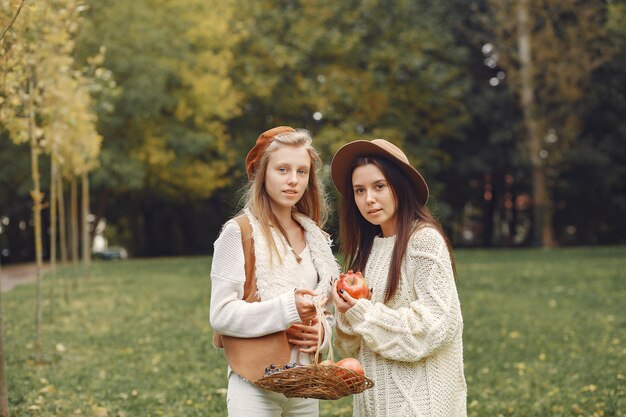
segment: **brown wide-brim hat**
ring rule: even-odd
[[[341,147],[334,155],[331,164],[331,176],[335,186],[342,195],[347,188],[351,184],[352,178],[352,174],[349,170],[354,160],[359,157],[376,156],[382,157],[388,159],[402,171],[410,180],[418,197],[418,201],[424,206],[428,200],[429,192],[428,187],[422,175],[410,164],[408,159],[404,152],[399,148],[385,139],[375,139],[370,141],[366,140],[357,140],[349,143]]]
[[[294,128],[287,126],[278,126],[264,132],[258,137],[254,146],[247,155],[245,162],[247,175],[249,180],[253,178],[261,158],[267,148],[276,136],[284,133],[295,132]]]

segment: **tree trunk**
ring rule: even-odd
[[[61,256],[61,262],[64,267],[68,261],[68,257],[67,232],[65,206],[64,192],[63,183],[63,177],[59,174],[57,179],[58,195],[58,217],[59,241]]]
[[[70,185],[70,218],[71,252],[73,271],[73,280],[74,288],[76,288],[78,283],[77,281],[78,271],[79,250],[78,211],[77,181],[75,176],[73,176]]]
[[[58,201],[58,211],[60,247],[61,257],[61,262],[63,266],[67,266],[68,258],[67,232],[65,208],[65,200],[63,184],[63,177],[59,174],[57,179],[58,195],[57,199]],[[64,291],[64,298],[65,302],[69,302],[69,277],[67,273],[65,275],[63,287]]]
[[[6,362],[4,352],[4,337],[3,324],[2,301],[2,296],[1,279],[0,282],[0,417],[9,417],[8,392],[8,387],[6,375]],[[0,261],[0,276],[1,274],[1,259]]]
[[[535,246],[554,247],[555,243],[552,227],[552,215],[550,198],[547,187],[545,167],[540,154],[542,143],[542,139],[539,126],[536,120],[531,43],[529,16],[529,0],[517,0],[518,45],[520,63],[521,99],[521,105],[523,112],[523,120],[526,132],[525,142],[529,155],[532,172],[533,202],[533,242]]]
[[[76,266],[79,258],[78,251],[79,251],[78,230],[78,208],[77,185],[76,177],[72,177],[70,184],[70,244],[72,264]]]
[[[89,225],[89,201],[90,197],[89,190],[89,182],[88,173],[83,173],[81,177],[82,189],[81,197],[82,207],[82,257],[83,265],[86,270],[86,276],[90,276],[91,254],[91,243]]]
[[[35,347],[35,353],[37,362],[42,362],[42,349],[41,344],[42,322],[42,291],[41,286],[43,261],[41,216],[43,195],[40,188],[40,176],[38,162],[38,158],[40,151],[35,134],[35,115],[32,86],[29,80],[29,123],[28,132],[30,141],[31,155],[31,172],[33,183],[33,191],[31,191],[31,196],[33,200],[33,210],[34,232],[36,263],[36,324]]]
[[[57,187],[56,183],[58,180],[58,163],[56,159],[56,147],[53,143],[52,147],[51,164],[50,193],[50,274],[49,294],[50,306],[49,315],[52,322],[54,319],[54,306],[55,302],[54,289],[56,280],[57,236]]]

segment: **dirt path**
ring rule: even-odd
[[[10,290],[17,285],[33,282],[36,280],[36,263],[26,263],[24,264],[14,264],[6,266],[2,265],[0,271],[1,287],[3,293]],[[44,263],[43,272],[47,271],[48,265]]]

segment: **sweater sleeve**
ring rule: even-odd
[[[294,293],[289,291],[275,298],[258,302],[248,303],[243,300],[245,279],[245,260],[241,238],[241,230],[235,221],[229,221],[224,227],[220,235],[214,244],[214,252],[211,269],[211,284],[210,323],[213,330],[219,333],[231,336],[246,338],[262,336],[286,329],[292,324],[300,321],[295,302]]]
[[[346,317],[355,332],[361,334],[365,342],[370,348],[386,358],[399,361],[412,362],[424,359],[450,343],[458,332],[462,330],[462,319],[448,249],[442,236],[434,228],[423,228],[413,234],[405,256],[404,279],[409,280],[417,295],[417,299],[410,302],[408,307],[393,309],[380,302],[374,303],[369,300],[362,299],[346,312]]]

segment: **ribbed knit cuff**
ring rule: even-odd
[[[345,316],[352,326],[362,323],[364,321],[364,317],[366,313],[372,306],[371,301],[366,299],[359,299],[355,305],[346,311]]]
[[[337,313],[336,320],[336,325],[339,329],[345,333],[350,334],[354,333],[353,332],[352,327],[350,323],[347,319],[344,314]]]
[[[295,292],[289,292],[280,296],[281,302],[285,308],[286,317],[288,321],[285,328],[289,327],[291,324],[300,322],[301,320],[296,307],[295,298]]]

